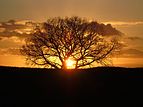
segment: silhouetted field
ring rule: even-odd
[[[84,106],[89,107],[114,106],[114,107],[118,106],[122,107],[137,106],[143,105],[143,68],[131,68],[109,67],[99,67],[91,69],[70,70],[66,71],[49,69],[24,68],[8,67],[0,67],[0,107],[6,107],[4,106],[15,107],[19,107],[23,106],[26,107],[28,106],[33,107],[37,106],[42,107],[48,106],[53,107],[53,106],[60,107],[73,107]]]

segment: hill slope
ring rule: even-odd
[[[23,68],[9,67],[0,67],[0,105],[15,106],[41,106],[45,105],[47,106],[52,104],[52,106],[56,105],[64,107],[69,107],[90,105],[107,106],[137,106],[142,105],[143,87],[143,68],[133,68],[101,67],[90,69],[77,70],[75,71],[71,70],[65,71],[61,71],[50,69]]]

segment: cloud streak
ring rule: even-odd
[[[21,55],[19,48],[0,48],[0,55]]]
[[[20,37],[13,36],[11,37],[0,37],[0,48],[4,48],[2,49],[9,48],[16,48],[21,47],[24,43],[25,45],[25,43],[24,39],[18,38]]]
[[[106,22],[102,22],[105,24],[108,24],[120,26],[130,26],[139,25],[143,25],[143,21],[139,21],[131,22],[117,21],[110,21]]]
[[[7,22],[1,22],[0,25],[0,37],[9,37],[16,36],[21,38],[25,38],[25,37],[29,36],[30,33],[35,25],[36,24],[30,21],[24,21],[26,20],[20,21],[10,20]]]
[[[120,57],[125,58],[143,58],[143,51],[138,49],[130,48],[129,49],[125,49],[121,51]]]
[[[135,36],[133,37],[127,37],[127,39],[132,40],[143,40],[143,38]]]

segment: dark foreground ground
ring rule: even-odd
[[[9,67],[0,67],[0,107],[7,107],[5,106],[12,107],[36,107],[34,106],[43,107],[76,107],[80,106],[93,107],[102,107],[100,106],[108,107],[112,106],[117,107],[117,106],[122,107],[130,107],[130,106],[134,107],[143,106],[143,68],[109,68],[107,67],[90,69],[73,71],[61,71],[46,69],[15,68]]]

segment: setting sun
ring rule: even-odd
[[[74,65],[75,61],[71,59],[67,59],[66,62],[67,69],[68,68],[74,68]]]

